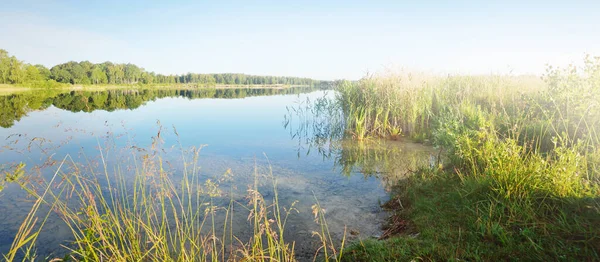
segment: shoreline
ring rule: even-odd
[[[53,88],[40,88],[23,86],[8,84],[0,84],[0,95],[6,95],[37,90],[47,91],[45,90],[67,91],[100,91],[107,90],[130,89],[274,89],[279,90],[297,87],[309,87],[309,85],[283,85],[279,84],[275,85],[225,85],[221,84],[217,85],[203,85],[185,84],[163,85],[71,85]]]

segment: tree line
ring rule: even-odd
[[[57,65],[49,69],[42,65],[31,65],[19,60],[14,56],[10,56],[6,50],[0,49],[0,84],[28,84],[36,86],[52,86],[60,83],[65,84],[95,85],[102,84],[126,85],[137,84],[154,84],[194,84],[207,86],[220,85],[301,85],[316,86],[327,84],[327,81],[321,81],[308,78],[277,76],[259,76],[233,73],[203,74],[190,73],[179,75],[165,75],[147,71],[143,68],[131,63],[123,64],[108,62],[95,64],[88,61],[77,62],[73,61]]]

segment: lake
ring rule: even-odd
[[[334,240],[342,240],[345,231],[348,241],[382,235],[381,227],[388,215],[379,206],[387,200],[394,181],[411,169],[429,162],[432,149],[418,144],[394,141],[375,141],[359,143],[344,138],[343,133],[322,135],[322,131],[331,132],[340,128],[322,128],[311,115],[315,110],[301,109],[320,99],[334,99],[334,92],[309,88],[268,89],[247,89],[142,90],[78,91],[65,92],[45,91],[0,96],[0,140],[3,146],[0,150],[0,166],[3,172],[12,171],[19,162],[26,165],[24,183],[33,187],[47,183],[57,171],[61,173],[78,172],[101,175],[118,172],[131,177],[136,160],[145,155],[156,156],[170,175],[180,178],[183,171],[194,167],[201,181],[218,181],[222,193],[215,201],[216,205],[225,207],[230,203],[247,204],[247,189],[255,183],[266,200],[272,199],[277,193],[279,204],[288,207],[293,204],[297,212],[291,213],[286,226],[286,241],[296,241],[296,252],[299,260],[311,260],[320,241],[311,233],[319,228],[311,209],[317,199],[325,211],[327,223]],[[17,183],[9,183],[0,193],[0,253],[7,252],[21,223],[30,210],[33,201]],[[71,232],[57,215],[50,213],[38,240],[37,253],[42,258],[64,255],[67,250],[60,245],[69,245]],[[232,221],[234,235],[243,238],[253,233],[247,214],[242,211]],[[271,177],[277,181],[277,192],[273,190]]]

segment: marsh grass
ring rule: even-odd
[[[511,258],[527,260],[600,260],[600,154],[600,58],[586,57],[583,67],[550,68],[540,81],[530,77],[484,76],[416,77],[409,74],[378,76],[368,76],[356,83],[346,82],[339,87],[338,100],[343,109],[349,131],[356,139],[363,140],[370,137],[393,137],[399,135],[429,143],[445,151],[448,159],[442,168],[423,168],[401,182],[397,195],[388,205],[394,212],[391,226],[399,236],[383,241],[366,241],[353,244],[346,252],[348,261],[437,260],[505,260]]]
[[[58,215],[70,230],[72,239],[62,245],[67,254],[60,258],[48,257],[44,259],[56,261],[296,261],[295,243],[286,241],[286,225],[289,216],[298,212],[295,201],[285,208],[280,202],[277,191],[277,181],[270,168],[268,174],[262,174],[255,168],[252,185],[248,185],[245,199],[235,198],[233,185],[224,188],[233,177],[230,169],[220,176],[210,179],[200,178],[198,162],[201,147],[186,150],[179,144],[181,166],[179,171],[173,172],[171,163],[162,157],[161,127],[151,147],[147,150],[131,147],[131,162],[114,164],[109,156],[115,152],[98,144],[100,159],[97,167],[86,155],[84,164],[76,162],[69,154],[60,162],[51,178],[42,186],[34,188],[24,183],[20,185],[35,199],[32,209],[20,227],[9,252],[2,256],[7,261],[40,259],[36,253],[37,240],[49,215]],[[331,236],[325,219],[324,210],[317,202],[313,207],[315,221],[322,230],[313,233],[323,245],[315,251],[314,260],[337,261],[341,260],[344,241],[337,244]],[[267,181],[273,187],[274,197],[265,199],[259,191],[259,187]],[[245,227],[251,228],[251,235],[235,236],[234,228]],[[246,217],[247,225],[240,225],[240,216]]]
[[[440,152],[435,152],[431,147],[408,141],[395,136],[393,140],[404,140],[402,141],[390,141],[365,138],[358,143],[347,135],[353,132],[346,132],[346,120],[339,102],[335,97],[336,93],[326,93],[321,97],[297,101],[291,106],[287,106],[287,113],[284,117],[283,127],[288,130],[291,139],[297,141],[297,152],[299,158],[312,152],[321,156],[325,160],[333,161],[335,170],[348,177],[356,175],[361,175],[365,177],[375,177],[382,182],[383,188],[388,191],[403,177],[419,167],[437,164]]]

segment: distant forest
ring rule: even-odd
[[[77,62],[73,61],[57,65],[49,69],[42,65],[31,65],[19,60],[14,56],[10,56],[6,50],[0,48],[0,84],[25,84],[36,87],[49,87],[61,84],[73,84],[88,85],[105,84],[120,85],[143,84],[147,85],[154,84],[196,84],[210,86],[218,84],[223,85],[300,85],[317,86],[328,82],[307,78],[272,76],[258,76],[232,73],[210,74],[201,74],[189,73],[181,75],[165,75],[149,72],[142,68],[130,63],[124,64],[118,64],[110,62],[95,64],[88,61]]]

